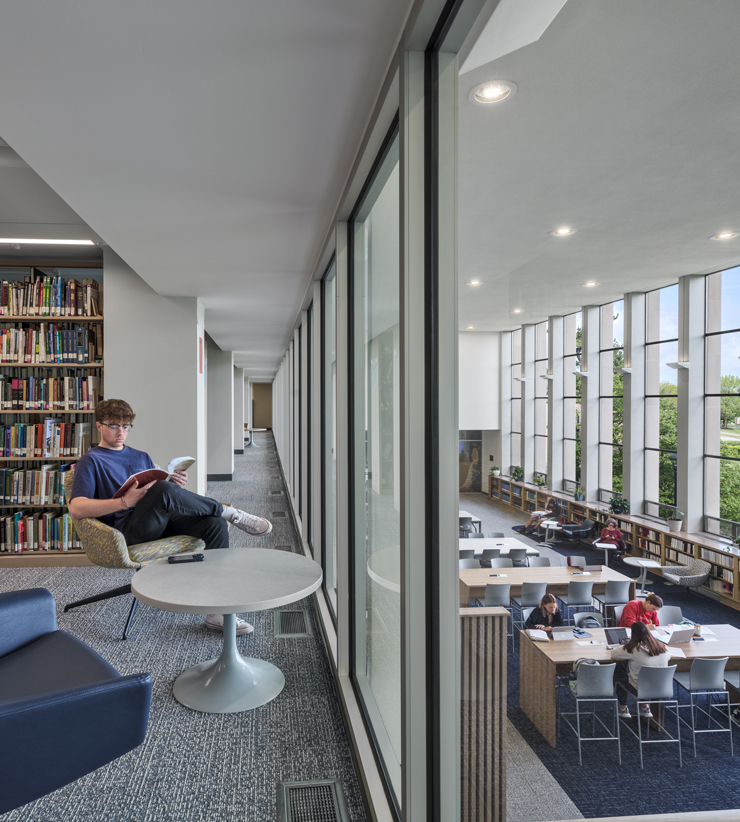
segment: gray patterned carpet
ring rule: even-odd
[[[276,817],[276,786],[279,781],[341,778],[354,822],[367,820],[324,648],[310,597],[289,607],[308,609],[314,626],[314,638],[277,639],[273,635],[273,611],[246,615],[256,632],[236,639],[242,653],[272,662],[285,673],[286,689],[272,702],[256,710],[230,715],[211,715],[194,712],[178,704],[172,696],[172,680],[189,665],[218,656],[221,636],[205,628],[202,617],[166,612],[140,605],[128,642],[118,639],[130,604],[129,596],[90,605],[65,615],[60,612],[64,603],[127,583],[131,572],[92,568],[43,568],[0,570],[0,591],[43,586],[54,592],[58,606],[59,627],[86,641],[123,674],[150,671],[155,684],[146,743],[131,753],[40,800],[0,817],[1,822],[256,822],[273,822]],[[268,494],[283,489],[271,434],[256,436],[261,449],[249,448],[236,458],[237,469],[232,483],[209,483],[208,495],[263,516],[284,511],[285,517],[273,519],[274,531],[268,537],[256,538],[230,528],[232,548],[247,546],[299,550],[285,495]],[[4,757],[14,753],[0,745]]]

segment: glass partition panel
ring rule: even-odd
[[[322,490],[323,494],[322,541],[322,553],[324,568],[324,584],[329,604],[335,620],[337,604],[337,532],[336,509],[336,311],[336,292],[335,267],[333,263],[322,282],[322,410],[323,414],[322,439]]]

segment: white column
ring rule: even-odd
[[[313,283],[312,355],[312,368],[313,378],[311,398],[312,413],[311,418],[311,436],[312,446],[311,475],[310,479],[312,490],[311,532],[309,536],[314,552],[314,559],[323,566],[324,547],[321,540],[322,528],[321,466],[322,460],[321,399],[321,321],[322,309],[320,280]]]
[[[157,465],[165,466],[174,456],[194,456],[198,461],[190,473],[189,488],[199,493],[205,493],[205,473],[206,417],[204,395],[204,375],[200,371],[199,339],[203,339],[203,306],[196,297],[161,297],[137,275],[112,249],[104,247],[105,316],[105,354],[104,395],[106,399],[119,398],[128,402],[137,414],[128,442],[132,447],[148,452]]]
[[[623,377],[623,497],[629,500],[631,512],[643,513],[645,494],[645,431],[646,417],[645,380],[646,350],[645,344],[646,322],[646,295],[642,293],[629,293],[624,296],[624,356],[625,372]],[[657,408],[659,416],[659,399]]]
[[[525,481],[532,482],[534,469],[535,433],[535,389],[536,371],[535,367],[536,345],[536,326],[532,324],[522,325],[522,352],[521,375],[522,379],[521,418],[521,459],[520,464],[523,470],[523,477]]]
[[[232,480],[234,468],[234,406],[233,351],[222,351],[214,342],[209,342],[207,391],[208,413],[208,462],[207,467],[209,480]]]
[[[244,415],[244,368],[234,368],[233,374],[234,386],[234,450],[235,454],[244,454],[244,425],[243,421]]]
[[[512,402],[512,332],[502,332],[501,337],[499,368],[500,426],[500,432],[499,451],[494,454],[495,462],[501,469],[502,474],[508,474],[511,463]]]
[[[699,275],[690,275],[679,278],[679,314],[678,373],[677,488],[677,505],[684,513],[684,531],[703,531],[704,469],[704,391],[705,381],[704,358],[705,278]]]
[[[600,308],[596,306],[584,306],[582,310],[582,322],[581,395],[581,482],[587,502],[598,500],[599,476],[599,396],[600,374],[599,349],[600,333]]]
[[[564,363],[563,359],[564,347],[564,318],[559,316],[550,316],[549,321],[549,373],[553,376],[548,381],[548,471],[549,487],[553,490],[561,490],[563,486],[563,463]]]
[[[301,520],[301,536],[305,543],[308,539],[306,523],[310,520],[307,515],[308,503],[308,406],[308,384],[309,380],[308,359],[308,312],[304,310],[301,314],[301,326],[300,330],[302,342],[301,349],[301,391],[299,399],[301,411],[300,419],[301,433],[300,439],[301,447],[301,475],[299,485],[301,492],[300,508]]]

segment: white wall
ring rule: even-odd
[[[197,298],[163,297],[154,292],[112,249],[105,247],[104,252],[105,336],[104,395],[106,399],[119,398],[127,401],[137,414],[128,442],[132,447],[148,452],[157,464],[164,467],[174,457],[189,455],[198,458],[197,470],[191,469],[188,487],[199,493],[205,493],[205,429],[202,376],[198,367],[198,336],[203,310]]]
[[[233,443],[235,452],[243,453],[244,443],[244,431],[243,429],[245,389],[244,378],[244,369],[234,368],[233,375],[234,408],[233,421],[234,438]]]
[[[477,429],[490,430],[500,428],[499,352],[500,348],[500,332],[461,332],[459,336],[459,430]]]
[[[208,350],[207,397],[208,413],[208,447],[207,470],[208,475],[233,475],[234,465],[234,420],[234,403],[233,352],[221,350],[209,339]]]

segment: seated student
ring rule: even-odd
[[[559,627],[563,625],[562,615],[558,608],[557,601],[554,595],[547,593],[543,597],[538,607],[534,608],[525,623],[525,628],[530,629],[534,628],[551,632],[553,627]]]
[[[524,526],[513,526],[513,530],[515,530],[528,535],[533,533],[539,526],[541,522],[548,520],[552,520],[556,521],[560,518],[562,510],[560,505],[556,499],[550,497],[546,509],[549,513],[543,516],[533,514]]]
[[[185,535],[203,539],[206,549],[229,548],[228,522],[254,536],[268,535],[273,528],[269,521],[186,490],[187,472],[179,471],[173,475],[172,481],[153,481],[141,487],[136,483],[119,498],[113,498],[116,492],[132,474],[155,467],[150,456],[125,444],[135,416],[132,407],[123,400],[112,399],[99,402],[95,409],[96,426],[100,434],[100,442],[80,458],[76,465],[69,505],[70,514],[74,520],[89,517],[94,518],[121,531],[128,545],[134,545],[170,536]],[[223,615],[207,615],[206,626],[215,630],[223,630]],[[249,633],[254,629],[246,621],[237,618],[237,634]]]
[[[626,544],[622,534],[617,525],[616,520],[609,518],[604,529],[602,529],[598,542],[616,545],[618,547],[614,555],[618,558],[623,556],[626,550]]]
[[[628,642],[612,650],[611,655],[613,660],[628,662],[627,671],[623,665],[618,665],[615,672],[615,681],[625,686],[635,696],[639,671],[642,666],[655,667],[667,667],[670,658],[670,654],[663,643],[653,637],[646,625],[641,622],[633,622],[631,629],[631,636]],[[627,703],[619,705],[619,717],[629,719],[631,715]],[[646,717],[652,717],[649,704],[642,704],[640,708],[640,715]],[[620,690],[620,695],[625,692]]]
[[[655,628],[659,626],[659,620],[656,612],[663,607],[663,601],[659,595],[652,593],[647,593],[645,600],[633,600],[625,605],[622,614],[619,627],[630,627],[637,622],[644,623]]]

